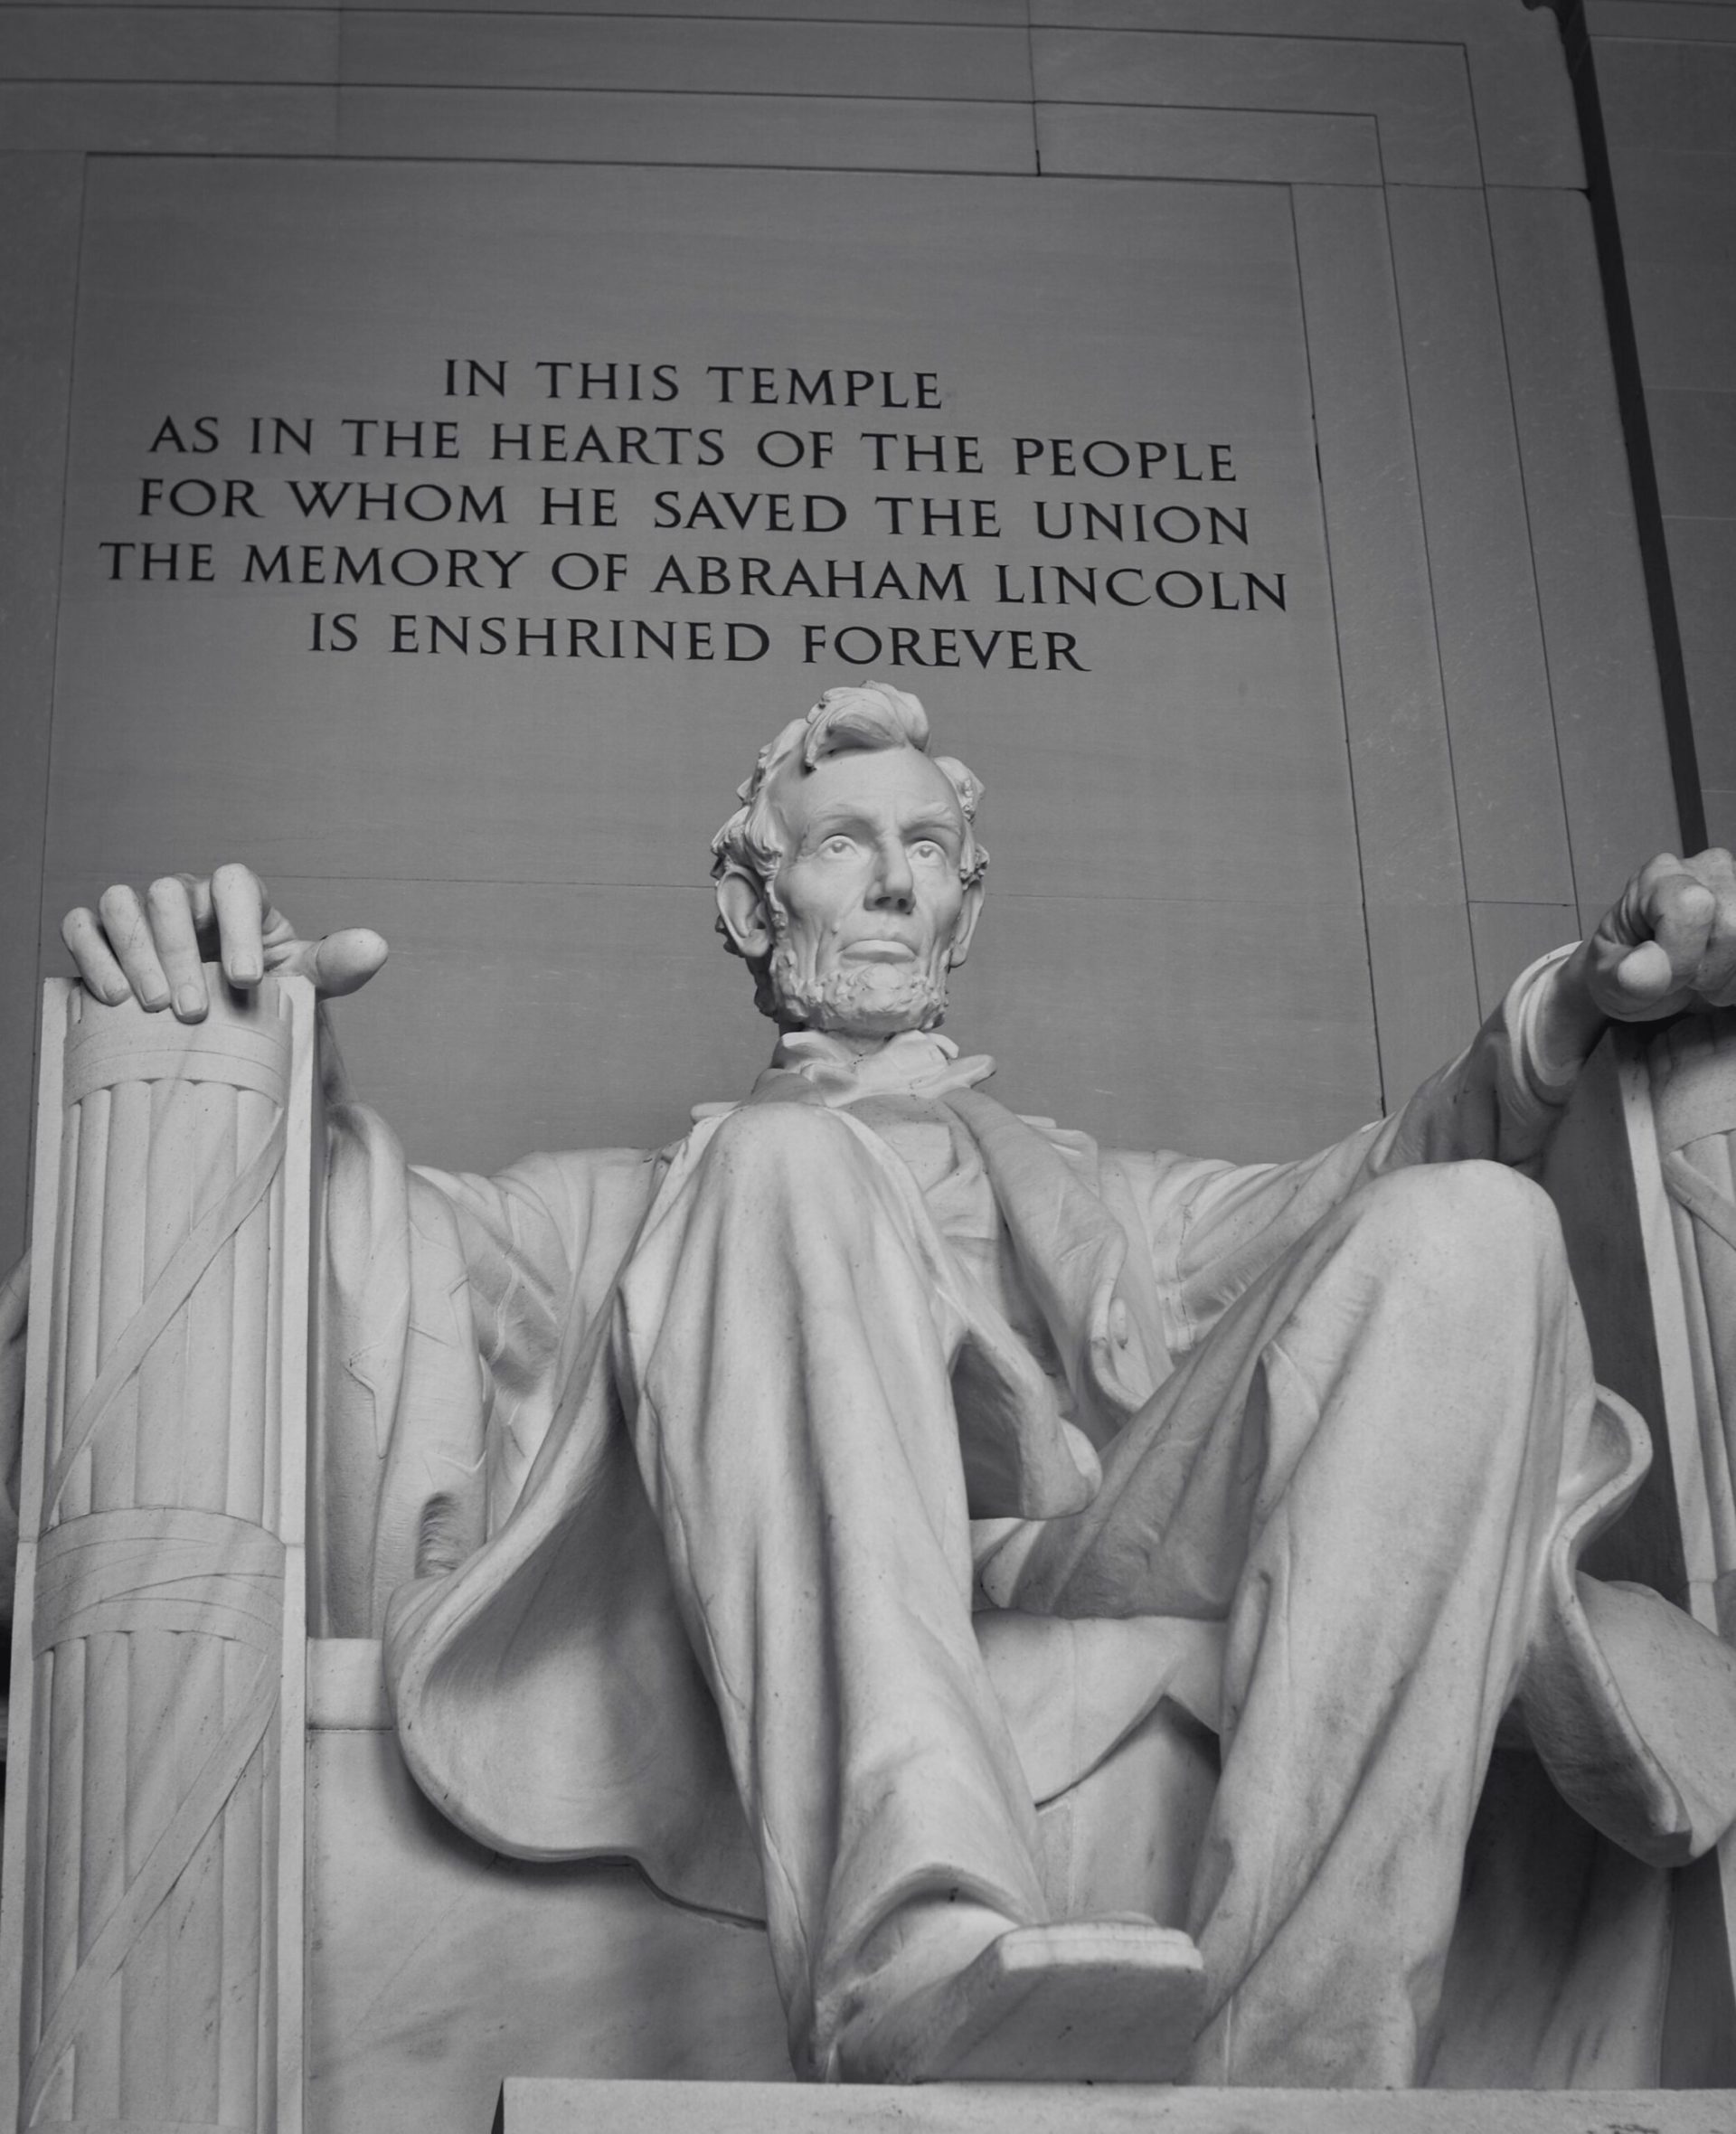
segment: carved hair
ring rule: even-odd
[[[930,732],[927,711],[916,696],[881,682],[828,689],[804,717],[790,722],[760,754],[752,775],[737,788],[741,805],[712,839],[713,878],[739,871],[755,881],[775,924],[782,916],[776,892],[776,875],[788,853],[783,826],[771,796],[772,782],[786,765],[797,757],[805,772],[841,754],[908,747],[929,755]],[[930,758],[956,791],[966,826],[959,863],[960,878],[968,883],[980,880],[988,863],[988,851],[976,841],[972,825],[986,788],[958,758]],[[767,1012],[765,959],[752,959],[762,1011]],[[730,953],[741,953],[719,921]]]

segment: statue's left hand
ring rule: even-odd
[[[1578,953],[1585,989],[1596,1009],[1609,1019],[1630,1022],[1656,1019],[1686,1009],[1707,1009],[1736,1004],[1736,864],[1729,852],[1715,847],[1688,859],[1660,854],[1638,872]]]

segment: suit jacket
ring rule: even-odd
[[[358,1104],[332,1109],[318,1604],[328,1633],[384,1635],[388,1681],[405,1757],[427,1793],[486,1845],[529,1858],[628,1855],[670,1895],[747,1917],[762,1917],[759,1875],[710,1700],[679,1619],[610,1370],[612,1283],[657,1192],[702,1152],[720,1107],[673,1150],[535,1157],[494,1180],[408,1169],[385,1125]],[[1177,1156],[1099,1152],[1089,1138],[1011,1115],[960,1072],[940,1094],[979,1152],[1022,1281],[1043,1315],[1069,1385],[1071,1422],[995,1394],[1030,1360],[1007,1354],[1005,1324],[986,1314],[968,1337],[953,1381],[974,1510],[986,1516],[978,1558],[986,1599],[1016,1610],[1023,1523],[1076,1505],[1080,1449],[1055,1431],[1106,1441],[1244,1289],[1357,1185],[1400,1165],[1476,1157],[1534,1166],[1564,1094],[1541,1081],[1525,1036],[1537,966],[1466,1051],[1395,1115],[1300,1163],[1241,1166]],[[1669,1864],[1709,1845],[1736,1813],[1736,1657],[1656,1596],[1599,1586],[1576,1571],[1580,1550],[1632,1497],[1650,1456],[1643,1424],[1613,1397],[1602,1402],[1590,1463],[1563,1505],[1521,1716],[1561,1789],[1589,1820],[1641,1857]],[[1081,1777],[1165,1695],[1214,1723],[1214,1626],[1147,1619],[1069,1625],[989,1610],[976,1620],[1038,1801]]]

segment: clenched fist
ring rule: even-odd
[[[1736,1004],[1736,864],[1729,852],[1716,847],[1687,860],[1662,854],[1640,870],[1581,949],[1584,979],[1590,999],[1604,1016],[1623,1022],[1655,1019],[1690,1008],[1709,1009]]]
[[[209,1002],[203,963],[215,958],[231,984],[244,990],[256,986],[266,972],[307,975],[323,997],[352,993],[372,977],[387,958],[386,942],[369,929],[348,929],[311,942],[297,939],[289,922],[271,905],[264,884],[249,867],[229,864],[205,877],[184,873],[158,878],[142,897],[127,884],[114,884],[103,892],[95,911],[81,906],[68,913],[61,931],[84,984],[97,997],[113,1006],[133,995],[148,1012],[169,1008],[181,1022],[200,1022],[208,1013]]]
[[[1710,1009],[1736,1004],[1736,864],[1730,853],[1715,847],[1688,859],[1660,854],[1637,873],[1605,917],[1566,960],[1551,970],[1542,998],[1536,1038],[1542,1072],[1560,1087],[1571,1082],[1609,1021],[1632,1023],[1660,1019],[1685,1009]]]

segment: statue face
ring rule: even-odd
[[[760,936],[771,952],[770,974],[781,1023],[870,1040],[935,1024],[945,1009],[948,971],[963,958],[980,901],[980,891],[959,879],[967,829],[956,794],[947,778],[920,751],[895,749],[829,757],[808,772],[792,765],[780,780],[774,800],[785,831],[786,856],[774,884],[779,912],[758,907],[755,925],[743,930],[725,904],[725,920],[748,954],[766,952],[746,934]]]

